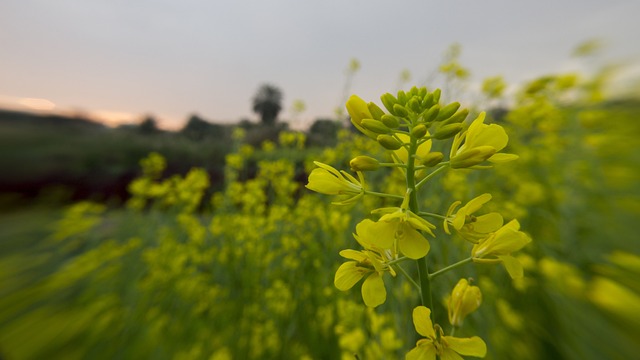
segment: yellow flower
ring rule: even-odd
[[[351,123],[360,131],[367,136],[375,140],[377,138],[378,134],[372,131],[365,129],[362,125],[362,120],[367,119],[374,119],[365,101],[356,95],[352,95],[348,100],[346,104],[346,107],[349,114]]]
[[[519,231],[520,225],[517,220],[513,220],[502,227],[477,244],[473,246],[471,254],[474,262],[483,263],[489,263],[502,262],[511,277],[515,279],[523,276],[523,268],[520,262],[515,257],[511,256],[511,253],[519,250],[531,241],[531,238],[524,233]]]
[[[446,218],[444,221],[444,229],[447,234],[451,234],[448,226],[451,225],[459,232],[462,237],[471,242],[476,243],[482,238],[486,238],[488,234],[497,230],[503,225],[503,218],[499,213],[495,212],[490,213],[476,217],[472,215],[491,199],[491,194],[485,193],[473,199],[463,206],[453,215],[451,215],[462,202],[457,201],[452,204],[447,212]]]
[[[418,306],[413,311],[413,322],[417,332],[426,338],[418,340],[416,347],[411,350],[406,356],[406,360],[435,360],[437,355],[442,360],[462,360],[461,355],[479,357],[485,357],[487,349],[486,345],[482,339],[476,336],[469,338],[458,338],[450,336],[444,336],[441,328],[437,325],[434,327],[430,318],[430,309],[423,306]]]
[[[465,317],[477,309],[480,305],[482,301],[482,295],[479,287],[470,285],[467,279],[460,279],[456,286],[454,288],[447,304],[448,306],[448,312],[449,322],[454,326],[461,326]]]
[[[336,204],[347,204],[353,202],[364,195],[363,185],[364,183],[364,178],[361,172],[357,172],[360,181],[344,171],[339,171],[328,165],[318,162],[314,162],[319,168],[314,169],[309,176],[309,181],[306,187],[310,190],[329,195],[356,195],[342,202],[336,202]]]
[[[396,247],[404,255],[412,259],[418,259],[426,256],[430,249],[430,245],[428,241],[418,230],[424,231],[434,236],[432,230],[435,226],[407,209],[395,207],[376,209],[371,213],[380,214],[384,214],[376,224],[375,229],[376,237],[382,241],[389,242],[389,247],[393,246],[394,254]]]
[[[385,271],[389,271],[395,277],[395,271],[384,262],[390,259],[388,253],[376,245],[375,243],[369,242],[368,236],[361,235],[369,235],[371,228],[374,223],[370,220],[365,220],[356,226],[356,234],[353,235],[360,244],[365,248],[361,251],[347,249],[340,252],[341,256],[354,261],[349,261],[342,264],[338,269],[335,275],[334,284],[340,291],[346,291],[350,289],[363,278],[366,277],[363,283],[361,291],[365,305],[372,307],[378,306],[386,301],[386,291],[382,277]]]
[[[429,154],[431,149],[432,141],[428,140],[418,145],[415,156],[415,166],[422,165],[422,160],[426,158]],[[406,164],[408,160],[408,151],[406,147],[402,147],[394,151],[394,153],[397,157],[401,163]],[[410,141],[410,137],[405,134],[396,134],[402,143],[408,144]]]
[[[494,124],[488,125],[484,124],[485,112],[482,112],[473,122],[467,131],[458,133],[454,139],[450,154],[451,167],[456,168],[461,168],[474,167],[486,160],[495,163],[500,163],[514,160],[519,157],[513,154],[497,153],[507,145],[508,141],[508,136],[505,131],[500,125]]]

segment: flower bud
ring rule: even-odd
[[[457,102],[453,102],[441,108],[441,109],[438,115],[435,120],[436,121],[441,121],[447,119],[453,115],[459,108],[461,103]]]
[[[464,318],[478,308],[482,302],[482,295],[480,289],[476,286],[469,285],[469,282],[465,279],[461,279],[454,288],[448,302],[448,315],[450,324],[457,327],[462,325]]]
[[[423,108],[428,109],[435,105],[434,97],[433,93],[428,93],[430,94],[425,95],[423,99],[422,104]]]
[[[419,139],[425,136],[427,132],[427,129],[425,125],[424,124],[420,124],[416,126],[411,130],[411,136],[415,138]]]
[[[380,120],[383,115],[385,114],[384,112],[379,106],[372,102],[369,102],[367,105],[370,112],[374,120]]]
[[[408,112],[406,109],[406,108],[399,104],[395,104],[393,107],[394,111],[394,114],[401,117],[406,117],[408,116]]]
[[[398,104],[403,105],[407,104],[408,98],[405,92],[401,90],[397,93]]]
[[[401,148],[402,147],[402,143],[392,136],[382,134],[384,135],[379,135],[377,138],[378,143],[380,143],[385,149],[390,150],[397,150]]]
[[[398,103],[398,101],[393,95],[389,93],[386,93],[381,96],[381,100],[385,108],[392,114],[396,115],[394,109],[394,105]]]
[[[388,114],[386,114],[382,116],[381,120],[384,125],[390,128],[394,129],[399,127],[399,121],[395,116]]]
[[[419,98],[416,96],[414,96],[408,101],[407,106],[415,113],[420,113],[421,111],[421,107]]]
[[[454,136],[458,133],[463,129],[464,125],[459,123],[452,123],[454,124],[449,124],[442,126],[439,127],[437,131],[433,134],[433,138],[440,140],[447,139]],[[364,121],[363,119],[363,123],[364,125]]]
[[[421,160],[422,165],[429,167],[432,167],[440,163],[444,158],[444,154],[440,152],[431,152],[424,156]]]
[[[434,101],[436,104],[440,102],[439,101],[441,96],[441,90],[439,89],[435,89],[433,92],[434,97]]]
[[[496,149],[491,146],[480,146],[464,151],[456,155],[450,160],[450,164],[451,168],[465,168],[477,165],[488,159],[496,153]]]
[[[380,167],[377,159],[367,156],[357,156],[350,161],[351,170],[356,171],[372,171],[376,170]]]
[[[448,119],[442,122],[442,125],[444,125],[456,123],[461,123],[465,120],[469,113],[469,109],[463,109]]]
[[[363,119],[361,125],[364,128],[373,132],[380,134],[386,134],[390,132],[390,129],[388,128],[380,121],[372,119]]]
[[[422,100],[427,94],[427,89],[426,87],[422,87],[418,89],[418,95]]]
[[[423,118],[424,122],[428,123],[429,122],[433,121],[437,116],[440,110],[440,106],[438,105],[434,105],[428,110],[424,113]]]
[[[352,95],[348,100],[346,104],[346,107],[352,121],[360,126],[362,119],[367,118],[372,118],[372,116],[365,101],[356,95]]]

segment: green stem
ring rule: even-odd
[[[404,197],[399,195],[389,194],[377,192],[366,190],[364,190],[364,194],[367,195],[372,195],[382,197],[397,199],[402,200],[404,199]]]
[[[447,217],[442,215],[433,213],[425,212],[419,212],[418,215],[423,216],[427,216],[436,218],[444,220],[448,219],[447,218]]]
[[[415,177],[415,156],[417,149],[417,138],[411,137],[408,155],[407,168],[406,175],[407,187],[409,194],[409,210],[415,214],[419,213],[419,209],[417,195]],[[426,256],[417,260],[417,263],[419,278],[421,293],[421,301],[422,305],[432,310],[432,318],[434,309],[432,303],[431,285],[428,270]]]
[[[397,259],[396,259],[386,262],[387,265],[392,265],[411,259],[407,257],[402,257]]]
[[[468,263],[472,261],[473,259],[474,258],[470,257],[463,260],[448,266],[437,271],[433,273],[429,274],[429,278],[433,279],[437,276]]]
[[[449,162],[444,162],[446,163],[441,163],[441,166],[437,169],[432,172],[424,178],[415,186],[416,190],[421,188],[426,182],[436,175],[441,172],[445,169],[449,167]]]
[[[415,288],[419,291],[421,291],[420,285],[403,269],[399,264],[396,264],[392,266],[404,276],[405,276],[405,278],[409,280]]]

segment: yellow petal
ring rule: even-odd
[[[483,233],[487,233],[494,232],[500,228],[503,224],[503,217],[497,212],[487,214],[483,215],[476,218],[476,220],[473,224],[473,230],[477,232]]]
[[[516,160],[520,157],[519,156],[514,154],[500,153],[496,153],[489,158],[488,161],[495,163],[503,163],[512,161]]]
[[[480,338],[476,336],[469,338],[457,338],[448,336],[444,336],[444,340],[447,342],[449,349],[453,350],[461,355],[479,357],[486,357],[487,348],[485,342]]]
[[[419,159],[424,158],[430,153],[432,142],[429,140],[419,145],[416,151],[416,158]],[[406,164],[408,160],[408,151],[405,147],[401,147],[400,149],[393,151],[398,157],[402,163]],[[404,143],[409,143],[411,139],[410,140],[410,136],[403,134],[397,134],[398,138]],[[418,160],[417,165],[421,164]]]
[[[362,295],[365,305],[371,307],[375,307],[384,303],[386,299],[386,290],[382,278],[379,274],[374,272],[370,275],[365,280],[362,286]]]
[[[424,343],[413,348],[410,352],[406,354],[405,360],[436,360],[436,351],[435,347],[432,342],[428,343]]]
[[[387,249],[392,247],[394,240],[396,225],[395,223],[379,222],[374,222],[368,219],[365,219],[356,225],[356,231],[360,239],[361,243],[365,248],[373,246],[379,247],[383,249]]]
[[[502,261],[504,266],[512,279],[517,279],[523,277],[523,267],[521,263],[515,257],[507,255],[497,257]]]
[[[431,312],[430,309],[424,306],[419,306],[413,309],[413,321],[416,331],[421,335],[428,338],[433,339],[435,338],[435,334],[430,316]]]
[[[367,259],[367,256],[360,251],[358,251],[350,249],[346,249],[339,252],[340,255],[348,259],[355,260],[358,262],[362,262]]]
[[[471,214],[476,212],[477,211],[486,203],[491,200],[492,196],[488,193],[485,193],[471,200],[464,206],[467,210],[467,214]]]
[[[336,272],[334,280],[334,284],[336,288],[342,291],[348,290],[354,286],[364,275],[364,271],[360,268],[358,268],[356,262],[346,262],[341,265]]]
[[[454,351],[448,348],[445,348],[443,351],[441,357],[440,355],[440,360],[464,360],[463,358]]]
[[[396,237],[398,242],[399,250],[406,256],[412,259],[418,259],[426,256],[430,249],[430,245],[426,238],[423,236],[416,230],[407,223],[403,222],[400,222],[396,231]]]

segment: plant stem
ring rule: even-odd
[[[448,219],[447,218],[447,217],[442,215],[433,213],[425,212],[419,212],[418,215],[423,216],[427,216],[436,218],[444,220]]]
[[[415,186],[416,190],[421,188],[425,183],[437,174],[449,167],[449,162],[444,162],[446,163],[441,163],[441,166],[437,169],[432,172],[424,178]]]
[[[419,291],[421,291],[420,285],[403,269],[399,264],[393,264],[394,268],[409,280],[415,288]]]
[[[405,261],[410,259],[407,257],[402,257],[397,259],[396,259],[386,262],[387,265],[392,265]]]
[[[411,137],[408,155],[406,176],[407,188],[409,192],[409,210],[415,214],[419,213],[419,209],[417,195],[417,190],[415,180],[415,156],[417,149],[417,138]],[[431,289],[431,285],[428,270],[426,256],[416,260],[417,262],[421,294],[421,301],[422,305],[430,309],[433,319],[433,311]]]
[[[465,259],[448,266],[437,271],[433,273],[429,274],[429,278],[433,279],[435,277],[456,268],[461,266],[472,261],[474,259],[471,257]]]
[[[364,194],[367,195],[372,195],[382,197],[397,199],[402,200],[404,199],[404,197],[399,195],[389,194],[377,192],[366,190],[364,190]]]

